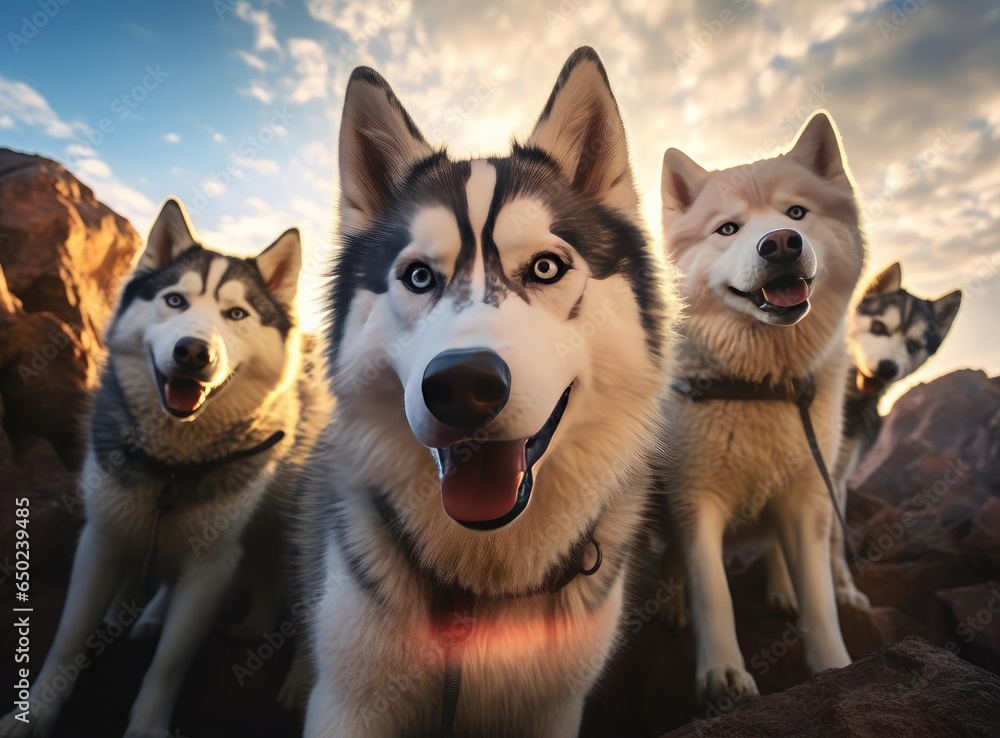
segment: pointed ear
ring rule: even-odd
[[[294,228],[287,231],[254,259],[267,287],[278,299],[282,304],[289,308],[294,307],[301,265],[301,248],[299,231]]]
[[[433,150],[420,133],[383,77],[369,67],[358,67],[353,72],[347,87],[339,139],[340,207],[341,225],[350,231],[364,230],[382,213],[413,164],[431,155]]]
[[[889,266],[873,279],[866,290],[866,295],[887,294],[897,292],[901,289],[901,265],[898,261]]]
[[[962,301],[962,290],[955,290],[933,301],[932,304],[937,325],[939,339],[943,340],[952,326]]]
[[[164,202],[150,230],[145,249],[140,257],[136,267],[136,271],[155,271],[170,263],[182,252],[197,244],[197,237],[182,203],[174,198],[168,198]]]
[[[849,184],[845,162],[845,158],[842,148],[840,138],[832,119],[826,111],[819,110],[801,128],[787,155],[824,179],[833,181],[842,179],[844,183]]]
[[[661,179],[661,191],[664,225],[677,216],[688,210],[706,183],[709,173],[681,151],[670,147],[664,154]]]
[[[581,47],[574,52],[565,63],[547,103],[527,143],[542,150],[552,158],[577,191],[602,203],[623,211],[638,212],[638,200],[633,183],[624,126],[604,68],[596,52],[591,47]]]

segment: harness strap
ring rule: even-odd
[[[122,445],[123,452],[133,461],[144,467],[151,476],[165,477],[164,485],[156,495],[154,516],[150,529],[147,546],[136,587],[137,597],[141,597],[148,588],[151,571],[157,555],[162,518],[175,508],[192,483],[196,485],[201,477],[223,465],[257,455],[270,449],[284,438],[285,432],[279,429],[262,442],[250,448],[240,450],[214,460],[179,464],[165,462],[150,455],[141,448]]]
[[[463,644],[471,634],[474,623],[474,611],[478,599],[474,593],[454,583],[442,581],[420,564],[417,558],[416,543],[405,529],[402,519],[385,494],[374,493],[375,508],[389,532],[415,571],[429,582],[432,588],[432,608],[440,630],[440,642],[444,652],[444,679],[441,724],[441,738],[452,738],[461,689]],[[594,537],[598,521],[594,519],[582,537],[572,544],[569,551],[559,564],[548,571],[540,584],[523,592],[510,594],[490,600],[524,598],[544,594],[556,594],[579,575],[591,576],[599,570],[603,561],[602,549]],[[596,562],[587,569],[583,563],[583,557],[590,544],[596,549]]]
[[[845,546],[853,558],[857,556],[849,536],[846,521],[837,499],[834,485],[822,455],[811,419],[809,409],[815,398],[816,390],[813,378],[808,376],[801,379],[794,379],[784,385],[770,385],[731,378],[713,379],[690,377],[675,378],[670,387],[694,401],[725,400],[789,401],[797,406],[809,449],[826,487],[843,535]]]

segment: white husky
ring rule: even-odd
[[[108,361],[92,408],[86,459],[82,474],[86,521],[76,553],[65,607],[54,642],[32,685],[30,702],[6,717],[0,732],[4,736],[49,735],[75,684],[67,675],[94,656],[91,651],[105,609],[113,620],[148,580],[163,583],[135,628],[146,631],[162,626],[162,636],[131,712],[127,736],[166,736],[175,700],[186,671],[242,559],[241,537],[254,517],[272,509],[292,481],[284,476],[294,471],[315,435],[306,421],[324,406],[323,397],[302,375],[302,347],[293,312],[301,259],[298,231],[290,230],[254,259],[238,259],[201,248],[180,203],[168,199],[159,213],[133,276],[124,287],[117,313],[107,332]],[[269,606],[256,602],[250,618],[266,617]],[[265,562],[273,572],[276,560]]]
[[[668,371],[674,302],[655,252],[643,235],[621,118],[602,65],[594,51],[584,47],[570,57],[530,138],[507,156],[456,162],[427,144],[383,78],[368,68],[355,69],[347,88],[340,139],[342,245],[335,265],[331,354],[337,410],[311,471],[315,511],[313,586],[323,588],[312,619],[313,653],[318,679],[307,709],[306,736],[397,736],[422,734],[576,736],[586,696],[616,643],[638,531],[648,499],[648,452],[660,442],[658,404]]]
[[[737,643],[731,599],[723,565],[723,536],[754,532],[778,536],[800,605],[807,664],[813,672],[850,663],[840,632],[830,572],[828,536],[834,518],[828,493],[808,446],[798,406],[790,398],[807,398],[810,389],[816,393],[810,412],[822,454],[831,466],[837,457],[848,356],[845,341],[846,313],[863,264],[863,249],[853,188],[837,133],[827,114],[814,114],[786,154],[723,171],[707,172],[676,149],[664,156],[662,188],[666,246],[682,273],[682,291],[690,307],[678,358],[674,393],[667,401],[675,453],[665,461],[672,483],[667,496],[677,542],[683,553],[697,643],[697,693],[703,702],[726,695],[739,700],[757,693]]]

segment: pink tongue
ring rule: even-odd
[[[168,381],[166,388],[166,401],[171,408],[179,412],[190,413],[199,407],[203,398],[203,388],[201,384],[194,380],[183,378],[173,378]]]
[[[491,521],[502,517],[511,511],[517,503],[518,491],[526,469],[525,450],[525,440],[487,442],[480,444],[461,444],[440,451],[445,470],[441,480],[442,501],[446,512],[457,521],[467,523]]]
[[[808,299],[808,288],[804,279],[800,278],[790,284],[777,287],[772,287],[764,286],[762,290],[764,298],[773,305],[781,307],[793,307],[801,304]]]

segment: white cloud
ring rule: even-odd
[[[289,40],[288,45],[289,53],[296,63],[295,68],[299,78],[293,82],[294,88],[289,98],[292,102],[303,103],[313,99],[321,99],[327,97],[328,87],[328,68],[323,48],[316,40],[303,38],[294,38]]]
[[[224,135],[218,132],[213,132],[213,141],[218,142],[216,143],[221,143],[227,141]]]
[[[275,34],[275,25],[267,11],[263,10],[256,10],[245,0],[239,0],[235,7],[237,17],[253,26],[255,30],[255,49],[259,51],[271,50],[281,54],[281,47]]]
[[[18,123],[34,128],[40,128],[46,135],[58,138],[71,138],[82,127],[80,123],[69,123],[64,121],[53,111],[44,97],[28,84],[0,76],[0,114],[2,114],[3,128],[11,129],[16,127]]]
[[[240,90],[240,93],[247,96],[254,97],[266,105],[270,105],[273,100],[273,93],[269,90],[259,81],[252,81],[250,87],[246,89]]]
[[[163,135],[163,140],[168,143],[178,143],[182,140],[179,134],[173,132],[169,132]]]
[[[251,158],[239,156],[233,156],[232,162],[242,169],[246,169],[264,175],[275,175],[280,173],[281,168],[277,162],[271,159],[261,158]]]
[[[0,129],[13,129],[16,127],[16,123],[12,117],[8,115],[0,116]]]
[[[237,50],[237,55],[250,67],[259,71],[266,71],[268,65],[263,58],[242,50]]]

